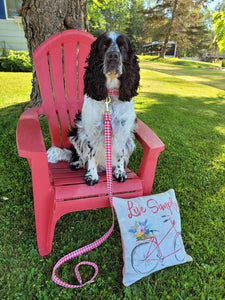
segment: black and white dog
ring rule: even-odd
[[[133,139],[133,133],[136,127],[136,117],[134,109],[133,97],[137,95],[137,91],[139,84],[139,67],[137,57],[133,46],[129,39],[124,35],[113,32],[109,32],[102,35],[92,43],[89,56],[87,59],[87,65],[84,77],[84,100],[82,112],[75,117],[75,126],[68,135],[70,141],[74,148],[73,156],[68,149],[61,149],[54,147],[50,148],[47,153],[49,162],[56,162],[60,160],[66,160],[71,162],[70,165],[72,169],[86,168],[87,171],[84,178],[88,185],[93,185],[99,182],[98,170],[105,170],[104,120],[105,101],[109,95],[111,99],[110,108],[111,112],[112,144],[112,159],[113,175],[119,182],[123,182],[128,178],[124,168],[128,164],[129,158],[135,147]]]

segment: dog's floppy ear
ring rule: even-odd
[[[103,100],[107,98],[107,89],[105,85],[106,78],[105,77],[102,70],[103,70],[103,59],[104,59],[99,50],[99,45],[98,45],[101,38],[100,36],[99,38],[92,43],[90,53],[86,61],[89,64],[84,68],[86,69],[84,77],[84,94],[86,94],[91,98],[97,100]]]
[[[119,91],[119,99],[122,101],[130,101],[133,97],[137,95],[137,90],[139,86],[140,77],[139,73],[140,69],[139,67],[138,58],[135,53],[135,49],[133,45],[128,38],[125,37],[129,46],[127,59],[123,62],[123,73],[119,78],[121,83]]]

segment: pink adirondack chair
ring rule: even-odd
[[[89,53],[91,43],[96,39],[88,33],[74,30],[69,30],[56,34],[40,45],[33,54],[34,61],[42,97],[43,104],[39,107],[32,108],[24,112],[20,117],[17,128],[17,144],[19,156],[27,158],[32,174],[33,193],[37,239],[39,253],[43,256],[51,252],[55,226],[58,219],[65,214],[72,212],[100,208],[110,206],[107,195],[105,172],[101,173],[99,183],[94,186],[87,186],[84,181],[85,170],[73,171],[69,168],[69,163],[61,162],[54,164],[48,163],[45,145],[38,116],[43,113],[47,118],[52,142],[52,146],[69,148],[70,146],[67,136],[68,130],[73,122],[76,113],[82,109],[83,101],[83,80],[85,60]],[[164,148],[164,144],[142,121],[138,120],[138,127],[135,135],[143,148],[143,158],[136,174],[127,169],[128,179],[123,184],[113,180],[113,192],[118,197],[127,198],[151,194],[158,156]]]

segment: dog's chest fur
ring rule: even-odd
[[[76,126],[77,126],[81,143],[85,143],[88,142],[91,148],[94,150],[96,163],[100,169],[105,167],[104,138],[104,121],[105,101],[96,101],[92,99],[85,95],[84,102],[82,110],[81,120],[77,122]],[[129,152],[132,152],[134,148],[133,142],[133,133],[135,129],[136,121],[135,123],[136,118],[133,100],[129,102],[125,102],[118,100],[118,96],[111,96],[111,102],[109,106],[111,113],[112,142],[112,159],[114,162],[117,158],[118,154],[123,148],[131,148]],[[80,153],[81,157],[85,157],[84,153]]]

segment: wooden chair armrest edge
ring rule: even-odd
[[[47,157],[45,145],[38,116],[39,116],[40,112],[40,107],[35,107],[25,111],[20,117],[17,125],[16,134],[16,139],[18,151],[19,156],[23,157],[30,158],[32,157],[32,153],[42,153]]]

